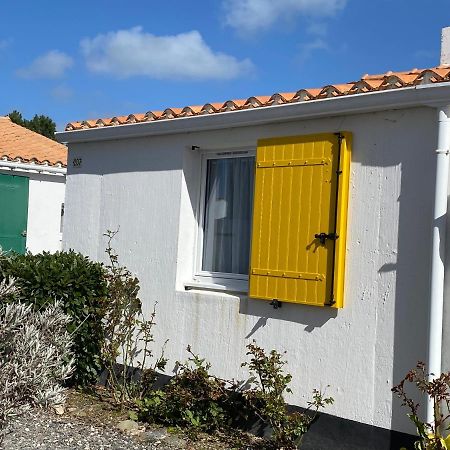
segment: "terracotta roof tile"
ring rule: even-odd
[[[364,75],[357,81],[341,84],[328,85],[321,88],[303,89],[290,93],[277,93],[267,96],[252,96],[246,99],[238,99],[228,100],[222,103],[208,103],[202,106],[186,106],[182,108],[168,108],[163,111],[149,111],[144,114],[132,114],[126,116],[67,123],[66,131],[80,130],[86,128],[93,128],[103,126],[115,126],[128,123],[146,122],[160,120],[168,120],[176,118],[210,114],[255,108],[266,107],[291,103],[338,97],[342,96],[409,87],[422,84],[445,82],[450,82],[450,66],[439,66],[427,69],[419,69],[415,68],[409,71],[395,72],[390,71],[383,74]]]
[[[34,162],[38,164],[58,165],[67,166],[67,147],[59,143],[27,129],[12,122],[9,117],[0,116],[0,158],[5,158],[8,160],[19,160],[22,162]]]

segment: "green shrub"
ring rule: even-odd
[[[288,413],[284,395],[292,392],[289,386],[293,375],[284,373],[283,367],[286,363],[281,354],[273,350],[268,354],[254,342],[247,345],[250,361],[242,364],[243,367],[248,367],[251,375],[251,383],[254,387],[244,392],[246,398],[256,415],[272,428],[273,432],[272,438],[277,448],[295,449],[300,446],[302,438],[317,417],[319,410],[334,402],[333,398],[324,396],[321,391],[314,389],[312,395],[312,400],[308,402],[308,408],[303,412]]]
[[[177,363],[178,367],[176,375],[162,389],[148,392],[141,402],[137,402],[140,411],[139,418],[144,421],[161,423],[170,426],[179,426],[192,431],[211,431],[225,428],[233,424],[245,410],[243,395],[238,390],[237,384],[232,381],[223,380],[214,376],[209,373],[210,364],[193,353],[189,346],[187,350],[190,356],[186,363]]]
[[[144,398],[138,402],[139,416],[141,420],[186,428],[191,432],[220,430],[229,431],[234,427],[235,437],[240,438],[239,430],[258,420],[272,428],[272,438],[264,443],[259,443],[257,448],[273,448],[296,449],[301,443],[302,438],[317,417],[319,410],[333,403],[333,398],[324,396],[318,389],[313,389],[312,400],[308,402],[308,407],[302,412],[289,413],[284,395],[291,392],[289,385],[292,379],[291,374],[285,374],[283,368],[286,363],[281,354],[274,350],[268,354],[254,342],[246,346],[251,360],[241,365],[249,369],[251,377],[246,383],[239,383],[232,380],[224,380],[209,374],[210,364],[187,348],[191,358],[184,364],[178,363],[177,374],[161,389],[147,392]]]
[[[70,316],[72,321],[68,326],[68,331],[73,334],[74,345],[73,349],[76,359],[75,371],[71,380],[73,384],[84,386],[88,385],[96,381],[101,365],[101,350],[103,339],[102,319],[104,318],[107,293],[107,286],[105,276],[105,270],[102,264],[90,261],[87,257],[73,251],[52,253],[45,252],[41,254],[14,255],[3,257],[0,266],[0,278],[4,279],[14,277],[19,291],[19,302],[30,304],[39,309],[58,300],[64,312]]]

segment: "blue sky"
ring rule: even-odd
[[[147,1],[120,2],[109,0],[66,2],[42,1],[3,2],[0,15],[0,115],[17,108],[27,119],[36,113],[50,115],[61,130],[68,121],[111,116],[239,98],[283,92],[357,80],[362,74],[431,67],[439,64],[440,28],[450,25],[450,0],[435,0],[429,8],[427,2],[414,0],[206,0],[153,2]]]

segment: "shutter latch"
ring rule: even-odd
[[[324,245],[326,240],[327,239],[335,241],[340,237],[335,233],[331,233],[327,234],[323,232],[322,232],[318,234],[315,234],[315,238],[319,240],[322,245]]]
[[[271,307],[272,305],[274,309],[278,309],[282,307],[282,303],[278,300],[277,299],[273,299],[270,303]]]

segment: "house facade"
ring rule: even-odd
[[[73,248],[97,260],[105,260],[105,230],[120,230],[113,242],[122,263],[140,278],[144,311],[148,315],[157,301],[157,326],[155,330],[158,346],[167,339],[168,375],[177,360],[185,360],[187,345],[212,363],[212,370],[221,377],[245,379],[246,344],[254,340],[268,350],[286,351],[287,369],[293,376],[290,403],[305,408],[314,387],[323,389],[336,400],[326,411],[320,440],[306,448],[400,448],[415,431],[391,389],[420,360],[437,363],[442,370],[450,367],[447,321],[450,313],[442,305],[450,291],[444,285],[446,212],[434,221],[437,178],[444,181],[447,199],[448,182],[441,168],[447,166],[450,137],[450,67],[444,65],[430,69],[366,76],[356,82],[284,94],[114,118],[70,123],[57,139],[69,145],[64,248]],[[433,316],[439,308],[439,292],[432,294],[430,285],[441,291],[441,315]],[[430,319],[434,330],[439,320],[444,337],[430,331]],[[439,143],[447,146],[436,156]]]
[[[63,145],[13,123],[8,117],[0,117],[0,208],[2,212],[0,218],[0,246],[4,252],[12,250],[21,253],[27,251],[38,253],[45,251],[53,252],[61,249],[63,215],[64,211],[65,180],[67,156],[67,148]]]

